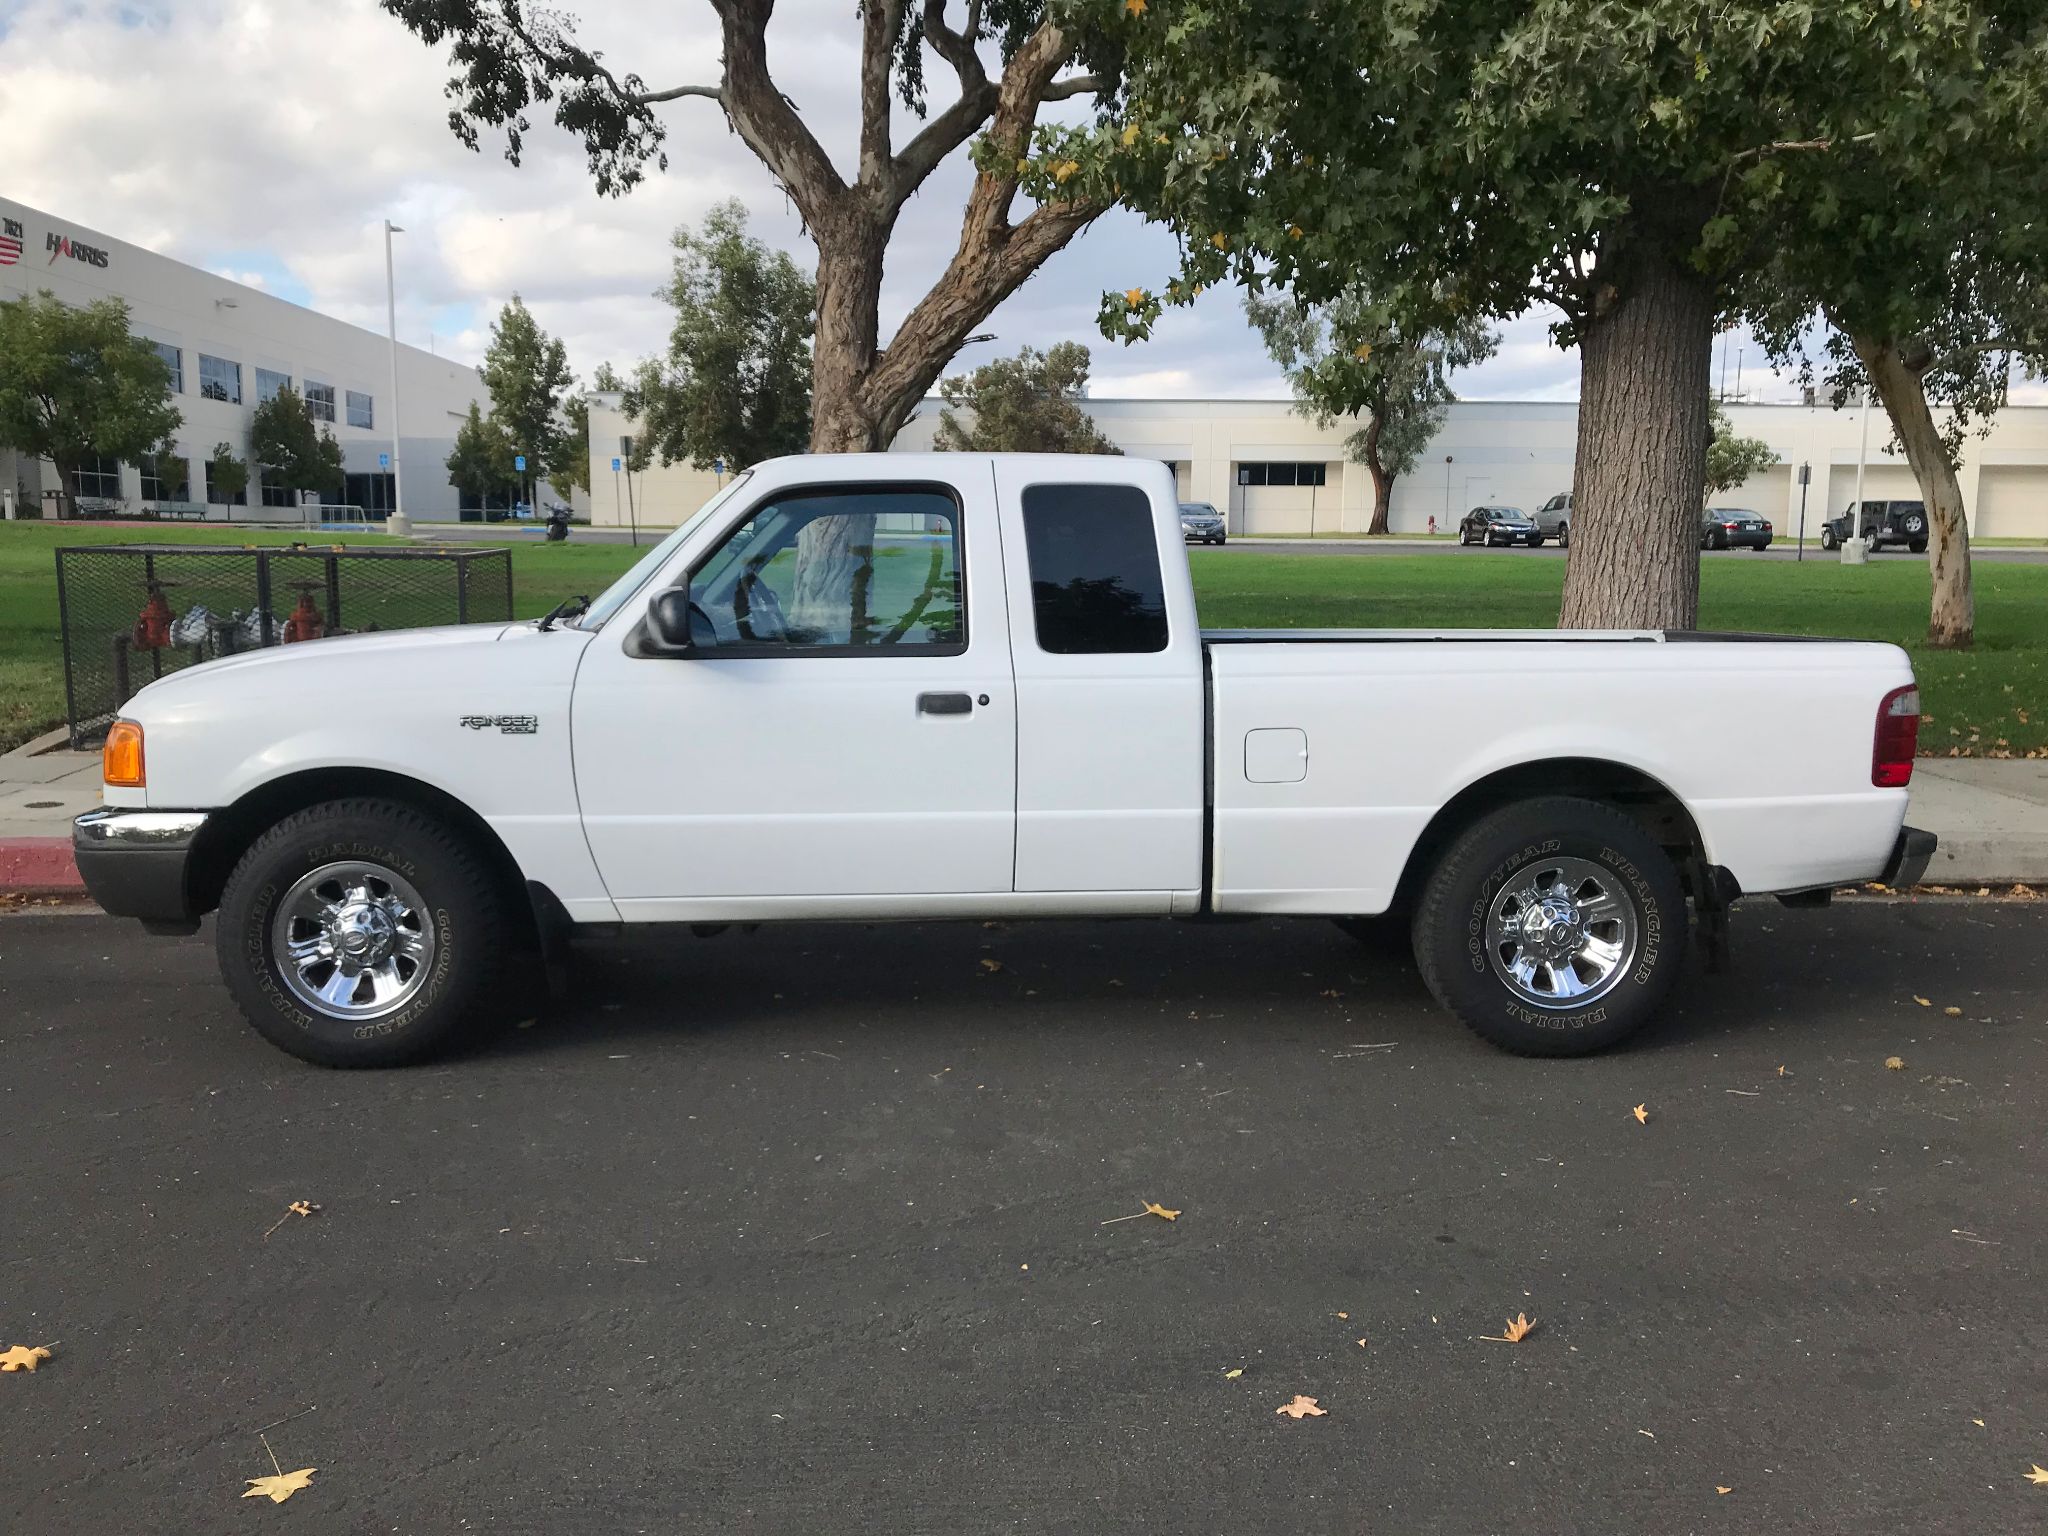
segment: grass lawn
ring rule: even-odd
[[[1859,570],[1827,557],[1798,564],[1719,555],[1704,562],[1702,625],[1711,629],[1828,634],[1908,643],[1931,721],[1923,730],[1923,750],[1933,753],[2048,752],[2048,565],[1977,564],[1978,640],[1972,653],[1940,653],[1921,648],[1928,603],[1925,565],[1881,556]],[[1202,621],[1213,627],[1549,627],[1555,620],[1564,564],[1506,551],[1355,557],[1233,552],[1191,550]],[[63,683],[52,551],[59,545],[130,541],[289,544],[300,536],[186,528],[137,530],[0,524],[0,749],[17,744],[63,718]],[[548,545],[537,537],[512,539],[516,612],[535,616],[572,592],[595,594],[640,553],[628,546],[576,542]],[[373,535],[319,542],[382,542]]]

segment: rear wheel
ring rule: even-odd
[[[1911,551],[1916,554],[1924,554],[1928,548],[1928,543],[1925,539],[1912,542],[1909,547]]]
[[[1478,821],[1451,844],[1424,886],[1413,929],[1413,950],[1424,980],[1441,1003],[1487,1041],[1519,1055],[1572,1056],[1601,1050],[1636,1032],[1653,1016],[1673,981],[1685,948],[1688,918],[1678,874],[1667,854],[1638,823],[1609,805],[1567,796],[1520,801]]]
[[[336,1067],[388,1067],[412,1062],[449,1046],[495,1002],[513,936],[504,896],[483,857],[436,816],[396,801],[360,799],[322,803],[288,817],[256,839],[227,880],[217,921],[217,954],[228,988],[250,1023],[269,1041],[305,1061]]]
[[[1569,525],[1561,525],[1558,534],[1558,540],[1560,547],[1568,548],[1570,543],[1570,534]]]

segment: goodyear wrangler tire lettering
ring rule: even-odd
[[[1434,996],[1484,1039],[1517,1054],[1563,1056],[1595,1052],[1628,1037],[1648,1022],[1666,995],[1684,952],[1688,918],[1678,875],[1665,851],[1645,829],[1614,806],[1575,797],[1532,798],[1494,811],[1460,833],[1428,876],[1416,909],[1412,938],[1417,963]],[[1549,977],[1557,1007],[1530,993],[1538,977]],[[1587,877],[1581,886],[1564,877],[1573,870]],[[1603,971],[1596,962],[1612,952],[1613,964]],[[1501,969],[1511,959],[1529,969]],[[1583,996],[1566,996],[1573,986],[1583,986]],[[1552,882],[1538,891],[1537,876]],[[1594,949],[1588,938],[1613,949]]]
[[[401,802],[363,798],[325,802],[289,816],[257,837],[228,878],[217,921],[217,946],[224,977],[245,1017],[267,1040],[305,1061],[342,1068],[403,1065],[444,1049],[495,1010],[514,931],[505,896],[481,852],[436,816]],[[304,883],[329,865],[390,871],[416,891],[432,938],[421,961],[427,974],[409,977],[401,1005],[384,1014],[364,1017],[369,1005],[334,997],[340,1016],[319,1012],[292,990],[309,985],[302,968],[286,986],[278,950],[280,927],[294,932],[293,945],[323,935],[324,918],[305,918]],[[349,928],[353,906],[335,918],[337,954],[361,936]],[[291,923],[279,922],[278,907],[289,896]],[[322,894],[328,912],[344,899]],[[359,995],[370,998],[368,976]]]

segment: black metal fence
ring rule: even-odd
[[[68,547],[56,551],[69,726],[73,748],[85,748],[102,735],[125,701],[149,682],[180,668],[236,652],[334,635],[457,623],[510,621],[513,612],[511,554],[505,549],[379,548],[309,545],[267,548],[158,544]]]

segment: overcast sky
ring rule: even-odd
[[[746,202],[758,234],[811,266],[815,255],[786,202],[710,101],[688,99],[663,106],[671,166],[620,200],[596,196],[581,148],[543,119],[528,134],[523,166],[512,167],[487,135],[480,154],[463,149],[446,128],[445,63],[369,0],[0,0],[0,188],[37,208],[380,331],[385,327],[382,219],[404,225],[397,256],[401,339],[470,361],[480,358],[492,315],[518,291],[585,377],[602,360],[624,367],[663,345],[669,315],[651,294],[667,271],[669,231],[727,196]],[[1102,291],[1161,285],[1174,269],[1172,240],[1127,213],[1108,214],[1042,269],[986,324],[998,341],[963,353],[963,363],[1068,338],[1091,346],[1097,395],[1284,397],[1286,386],[1243,321],[1235,293],[1211,291],[1192,310],[1169,312],[1152,342],[1131,348],[1102,339],[1093,322]],[[844,171],[852,138],[857,30],[853,0],[784,0],[769,34],[775,75]],[[702,0],[563,0],[587,42],[656,86],[717,81],[716,29]],[[883,302],[884,337],[951,255],[969,172],[963,154],[941,169],[908,208],[891,248]],[[1465,397],[1567,399],[1577,396],[1576,359],[1550,344],[1543,315],[1506,324],[1498,356],[1457,380]],[[1760,373],[1752,345],[1741,368],[1754,396]],[[932,62],[935,100],[950,73]],[[1781,383],[1764,398],[1793,398]]]

